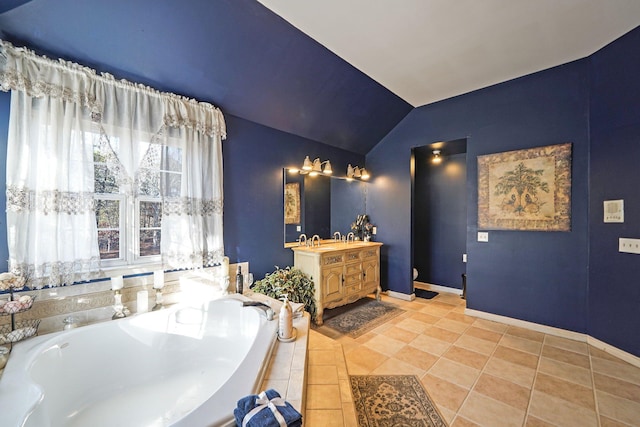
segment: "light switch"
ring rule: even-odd
[[[489,240],[489,236],[488,232],[478,232],[477,238],[478,242],[488,242]]]
[[[467,262],[467,255],[466,253],[462,255],[462,262],[465,263]]]
[[[297,226],[296,227],[296,231],[299,232],[301,231],[301,226],[299,225]]]

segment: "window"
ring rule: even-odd
[[[93,72],[81,65],[38,57],[33,52],[2,42],[0,48],[0,90],[12,89],[6,164],[7,212],[7,241],[10,270],[29,278],[28,286],[33,289],[71,284],[105,275],[102,268],[120,268],[143,263],[162,264],[163,268],[174,269],[202,268],[220,262],[224,253],[223,237],[222,140],[227,137],[223,114],[212,105]]]
[[[162,197],[179,197],[182,178],[182,152],[180,148],[145,142],[138,143],[139,154],[133,158],[141,158],[141,165],[133,182],[120,178],[120,156],[129,157],[130,153],[124,153],[116,137],[107,142],[97,134],[92,134],[93,144],[95,196],[96,202],[96,219],[100,259],[104,266],[117,266],[160,261],[160,247],[162,239]]]

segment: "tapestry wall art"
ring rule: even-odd
[[[570,231],[571,223],[571,169],[572,143],[559,144],[487,155],[478,156],[478,229],[495,230],[566,231]]]
[[[285,185],[284,200],[284,214],[285,224],[300,224],[300,183],[288,183]]]

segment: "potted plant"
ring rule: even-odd
[[[282,300],[286,294],[289,301],[304,304],[306,311],[310,313],[311,319],[315,320],[316,315],[315,290],[314,284],[307,274],[296,268],[292,267],[280,268],[277,265],[275,271],[271,273],[267,273],[264,279],[257,281],[251,289],[255,292],[263,294],[275,299]]]

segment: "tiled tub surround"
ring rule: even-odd
[[[92,323],[110,321],[113,311],[113,294],[110,281],[105,281],[27,292],[38,297],[31,310],[22,314],[26,318],[42,319],[38,332],[39,336],[62,330],[64,318],[73,316],[80,327]],[[285,343],[276,341],[265,375],[261,389],[274,388],[299,411],[305,414],[307,353],[310,319],[307,313],[301,317],[295,318],[293,324],[297,331],[296,341]],[[165,304],[170,304],[194,298],[202,300],[206,296],[213,296],[221,294],[218,283],[211,280],[216,273],[215,268],[194,272],[166,272],[163,293]],[[155,292],[153,288],[153,275],[124,278],[123,302],[135,316],[137,292],[146,289],[149,293],[149,308],[155,304]],[[272,300],[265,296],[246,291],[245,296],[257,300],[267,300],[276,312],[275,323],[280,302]],[[237,269],[237,264],[231,264],[229,268],[231,279],[230,289],[233,285],[233,275]],[[248,263],[241,263],[242,272],[248,271]]]
[[[63,320],[72,315],[79,326],[110,320],[113,314],[114,293],[111,289],[111,282],[107,276],[106,280],[38,290],[15,293],[16,298],[25,293],[36,297],[31,310],[16,315],[16,320],[37,319],[41,320],[38,330],[39,335],[63,330]],[[221,293],[216,276],[219,266],[195,271],[178,271],[165,273],[165,285],[162,291],[164,304],[171,304],[193,298],[212,297]],[[137,291],[147,290],[149,299],[149,311],[155,304],[155,291],[153,287],[153,273],[131,277],[125,277],[122,292],[122,302],[130,311],[133,316],[137,311]],[[238,264],[229,265],[230,289],[233,285]],[[7,324],[10,320],[9,316],[0,316],[0,324]],[[240,263],[243,272],[248,271],[248,263]],[[5,300],[9,295],[0,295]]]

